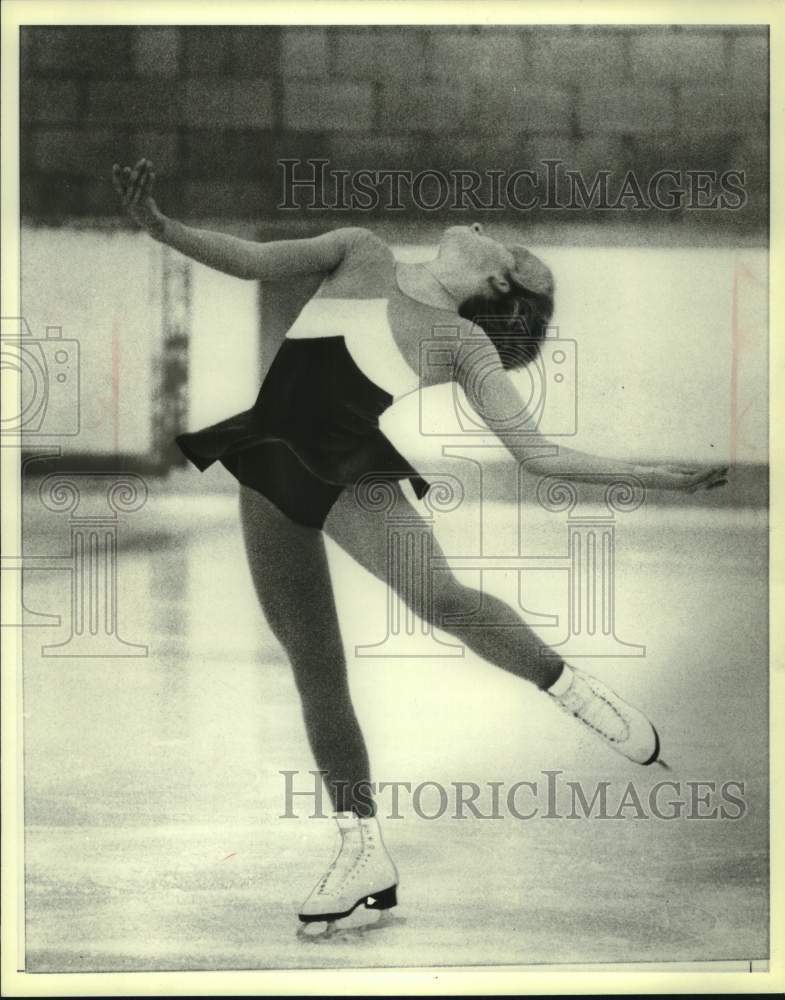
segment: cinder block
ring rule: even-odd
[[[182,214],[187,218],[217,218],[234,219],[259,218],[272,207],[270,203],[270,194],[261,183],[215,181],[189,181],[184,184]]]
[[[183,135],[182,174],[195,179],[220,178],[261,177],[269,165],[271,144],[273,140],[273,133],[263,130],[230,130],[213,128],[206,130],[190,130]]]
[[[106,175],[110,176],[113,162],[120,157],[120,152],[124,145],[123,137],[110,130],[78,129],[69,128],[57,129],[37,129],[33,136],[33,167],[43,173]]]
[[[372,122],[372,88],[370,84],[349,82],[329,84],[291,81],[284,84],[284,128],[315,131],[341,129],[349,131],[371,130]]]
[[[674,106],[672,94],[666,89],[643,88],[610,90],[597,88],[580,94],[579,103],[579,126],[584,133],[643,133],[668,131],[674,127]]]
[[[330,159],[332,135],[315,131],[286,131],[279,133],[262,133],[259,150],[261,158],[264,163],[275,165],[279,159],[295,159],[304,160],[309,158],[322,159]],[[358,136],[354,132],[351,137],[343,136],[343,141],[354,141]]]
[[[125,220],[130,228],[137,229],[136,225],[132,222],[120,205],[110,180],[102,177],[90,179],[84,182],[83,193],[83,203],[79,214],[97,217],[114,218]]]
[[[431,36],[431,55],[430,68],[437,78],[457,78],[478,77],[483,79],[500,81],[521,78],[527,76],[523,33],[516,25],[502,30],[483,30],[473,34],[446,32],[438,32]]]
[[[141,79],[133,81],[101,81],[88,83],[88,120],[92,122],[104,122],[114,124],[149,124],[158,126],[177,123],[180,116],[177,88],[163,78],[159,80]]]
[[[405,26],[386,27],[374,29],[347,26],[336,29],[335,45],[336,49],[335,74],[341,77],[378,80],[383,79],[400,79],[417,80],[425,75],[427,68],[425,56],[425,31],[417,27]]]
[[[50,222],[58,222],[69,218],[82,216],[85,212],[85,197],[86,183],[82,178],[74,176],[48,176],[36,181],[37,216]]]
[[[136,73],[143,76],[174,76],[178,74],[180,55],[180,29],[176,27],[144,26],[135,29],[132,43],[133,67]]]
[[[658,29],[645,29],[631,38],[631,60],[634,78],[645,83],[651,81],[674,82],[691,80],[700,81],[719,78],[725,75],[725,35],[722,30],[699,32],[691,30],[677,32]]]
[[[229,64],[228,70],[233,76],[244,77],[274,76],[280,72],[281,27],[272,25],[247,25],[230,29],[231,41]]]
[[[58,123],[73,122],[78,118],[78,86],[74,80],[55,80],[44,78],[23,78],[21,82],[20,99],[20,112],[22,121]]]
[[[280,69],[283,77],[325,77],[328,70],[328,42],[326,30],[319,28],[304,27],[300,28],[288,28],[283,31],[281,38],[281,52]]]
[[[770,179],[770,156],[768,144],[764,139],[745,137],[734,144],[729,157],[729,169],[745,172],[745,185],[751,195],[767,195]]]
[[[22,220],[36,219],[43,215],[42,205],[43,201],[44,185],[44,180],[23,170],[20,179],[20,208]]]
[[[237,80],[195,78],[184,81],[182,105],[182,120],[187,125],[198,127],[219,126],[230,128],[270,128],[275,121],[271,80],[258,78]]]
[[[29,26],[20,25],[19,30],[19,45],[20,75],[22,79],[33,74],[35,70],[35,57],[33,32],[35,29]]]
[[[272,153],[275,143],[275,134],[271,131],[260,129],[238,131],[234,133],[232,146],[234,163],[233,167],[234,173],[237,177],[257,180],[272,176],[275,168]]]
[[[731,58],[731,75],[735,86],[742,89],[753,88],[763,90],[768,87],[769,69],[769,48],[768,35],[764,34],[737,34],[733,40]]]
[[[234,159],[233,140],[233,132],[215,128],[207,129],[192,128],[185,131],[183,135],[182,146],[183,155],[181,165],[183,175],[189,178],[197,179],[232,176]]]
[[[64,27],[38,27],[30,29],[32,35],[36,70],[44,74],[51,73],[106,77],[128,76],[131,70],[131,28],[120,26],[114,27],[68,26]]]
[[[479,83],[475,96],[474,128],[495,134],[503,130],[553,133],[570,130],[575,112],[573,95],[568,91],[556,88],[545,87],[522,80],[508,87],[501,87]]]
[[[633,160],[629,147],[621,136],[600,134],[586,137],[575,142],[572,157],[572,164],[567,164],[568,169],[575,169],[585,176],[586,181],[590,181],[597,172],[610,171],[614,174],[622,174],[632,166]]]
[[[765,139],[744,137],[734,147],[730,156],[731,169],[745,172],[743,187],[747,198],[745,206],[732,214],[734,221],[756,226],[764,231],[769,223],[770,194],[769,151]]]
[[[476,106],[473,89],[467,82],[457,82],[453,85],[442,84],[434,85],[423,84],[387,83],[383,90],[378,125],[382,129],[400,132],[430,130],[442,132],[452,132],[470,129],[477,124]]]
[[[231,38],[229,29],[222,26],[189,26],[180,29],[185,71],[190,75],[217,75],[227,72],[230,54]]]
[[[505,180],[507,190],[504,195],[514,210],[521,211],[520,206],[514,203],[515,198],[525,205],[536,197],[538,206],[557,200],[561,203],[567,203],[569,192],[565,171],[576,169],[575,140],[567,134],[554,132],[550,134],[532,133],[521,137],[518,170],[532,171],[536,178],[536,185],[527,179],[522,178],[515,182],[511,173]],[[554,164],[545,161],[560,161]]]
[[[636,155],[648,164],[650,171],[661,169],[702,169],[722,171],[731,167],[732,146],[724,134],[702,134],[680,132],[658,142],[652,137],[639,137],[636,141]]]
[[[140,158],[144,157],[152,161],[156,177],[156,184],[162,175],[176,175],[180,169],[179,154],[179,135],[175,132],[167,132],[151,130],[140,130],[130,136],[128,142],[130,153],[130,158],[134,163]]]
[[[749,90],[733,89],[730,85],[712,88],[685,88],[681,95],[680,127],[685,134],[707,135],[732,132],[765,134],[768,111],[768,104],[765,95]]]
[[[627,71],[626,46],[628,42],[624,32],[576,32],[565,29],[538,29],[533,32],[527,55],[527,69],[530,76],[543,85],[550,83],[558,85],[566,84],[582,86],[589,82],[618,83],[625,78]]]
[[[422,140],[411,135],[401,134],[361,134],[334,132],[327,137],[327,157],[330,169],[366,170],[417,170],[433,164],[423,162],[422,151]]]

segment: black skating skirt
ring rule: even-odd
[[[430,487],[380,430],[379,417],[392,403],[393,397],[370,380],[357,366],[341,336],[284,340],[264,380],[253,407],[205,428],[180,434],[174,439],[184,454],[201,472],[219,460],[239,482],[260,492],[296,523],[319,528],[341,492],[371,473],[385,479],[409,479],[417,496],[421,499]]]

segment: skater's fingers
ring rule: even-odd
[[[727,468],[725,469],[718,469],[712,470],[712,474],[704,483],[705,487],[709,489],[727,482]]]
[[[123,194],[123,205],[127,207],[131,188],[131,169],[127,166],[123,168],[122,174]]]
[[[118,163],[114,163],[112,169],[112,175],[113,183],[121,189],[124,189],[126,181],[125,180],[125,175],[122,167]]]
[[[122,197],[124,189],[121,170],[118,164],[114,164],[112,171],[112,183],[117,193]]]
[[[709,469],[694,472],[689,478],[693,487],[696,488],[705,487],[718,476],[718,471],[715,469]]]
[[[145,186],[147,178],[147,170],[146,163],[143,163],[132,191],[130,201],[131,204],[137,204],[141,196]]]

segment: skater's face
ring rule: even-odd
[[[488,293],[490,281],[491,289],[504,294],[510,290],[509,275],[515,268],[516,263],[514,255],[508,247],[486,235],[481,224],[475,223],[467,226],[453,226],[446,230],[439,244],[439,259],[466,285],[470,285],[476,294]]]

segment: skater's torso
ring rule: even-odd
[[[405,294],[398,285],[395,260],[391,250],[379,237],[364,229],[353,243],[341,265],[324,280],[316,293],[303,308],[286,335],[287,341],[340,337],[357,368],[373,383],[395,399],[418,388],[443,382],[449,378],[449,370],[442,364],[432,365],[433,345],[428,343],[436,336],[453,335],[459,319],[454,313],[424,304]]]
[[[394,255],[384,242],[366,230],[358,230],[340,266],[323,281],[315,295],[307,302],[288,331],[270,367],[250,415],[251,438],[285,442],[309,470],[328,483],[349,484],[366,472],[416,474],[380,429],[379,419],[396,399],[418,388],[449,379],[450,364],[429,362],[428,354],[439,354],[428,341],[439,335],[456,337],[458,315],[420,303],[403,293],[397,284]],[[420,495],[427,487],[423,481],[412,482]]]

